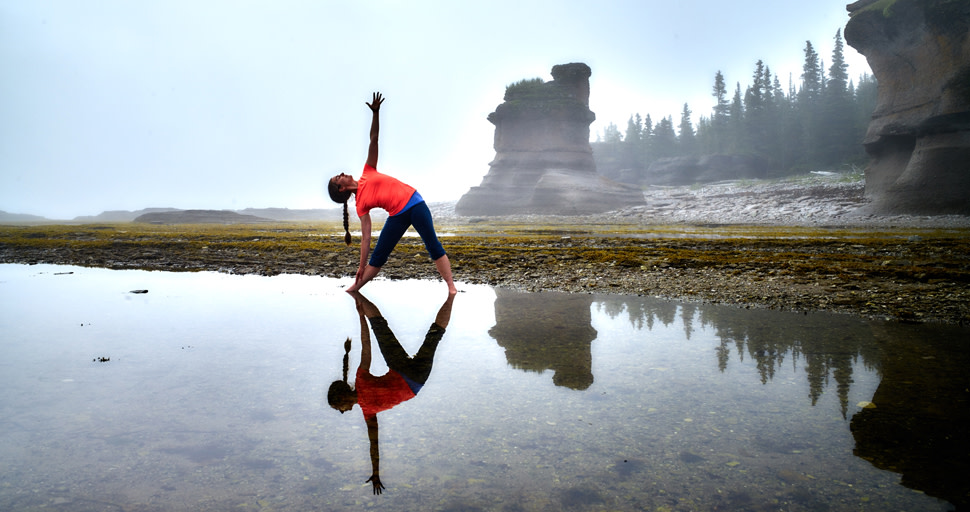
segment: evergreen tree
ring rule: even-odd
[[[763,77],[762,81],[765,110],[769,112],[774,100],[774,93],[772,83],[772,76],[769,65],[765,64],[763,71]]]
[[[689,108],[687,103],[685,103],[681,115],[681,120],[679,126],[679,134],[678,138],[680,149],[680,154],[685,156],[692,155],[696,152],[696,137],[691,118],[692,112]]]
[[[814,105],[817,101],[821,93],[823,76],[822,75],[822,70],[818,55],[815,51],[811,42],[806,40],[806,46],[804,52],[805,61],[803,65],[802,82],[802,86],[799,92],[799,103],[808,104]]]
[[[806,41],[802,78],[802,85],[798,95],[797,112],[801,128],[801,165],[808,165],[817,161],[821,148],[820,134],[822,129],[819,122],[819,106],[824,77],[818,55],[810,41]]]
[[[765,65],[762,82],[764,89],[764,108],[763,121],[760,133],[763,154],[775,165],[779,165],[784,160],[784,147],[780,131],[784,122],[783,118],[785,114],[783,94],[777,76],[773,76],[769,66]]]
[[[716,72],[712,95],[716,101],[713,111],[713,118],[725,117],[728,115],[729,103],[727,99],[727,91],[725,81],[723,75],[720,70]]]
[[[780,106],[787,103],[787,99],[781,85],[777,75],[775,75],[772,80],[772,103],[776,106]]]
[[[747,150],[744,146],[743,125],[745,113],[741,95],[740,83],[738,81],[736,88],[729,110],[728,129],[730,136],[727,148],[728,152],[733,153],[739,153]]]
[[[615,123],[611,122],[604,128],[603,142],[609,144],[614,144],[622,142],[622,135]]]
[[[654,130],[653,141],[653,147],[655,155],[659,158],[675,156],[678,152],[677,143],[677,138],[671,117],[665,117],[657,124]]]
[[[727,91],[724,78],[720,70],[716,72],[712,95],[715,99],[715,103],[710,123],[711,134],[710,139],[711,146],[710,150],[715,153],[721,153],[725,151],[727,147],[728,134],[727,133],[730,114],[730,104],[727,98]]]
[[[774,154],[780,171],[788,171],[797,157],[797,152],[800,147],[800,132],[793,108],[794,93],[792,93],[794,86],[790,75],[788,94],[783,90],[777,75],[775,75],[773,85],[773,103],[777,125],[775,127],[775,143],[777,147]]]
[[[755,71],[752,76],[752,85],[747,89],[745,97],[745,104],[746,110],[750,113],[754,110],[762,110],[765,100],[764,95],[766,87],[764,82],[765,70],[765,66],[763,61],[759,59],[756,63]]]
[[[844,60],[841,30],[838,30],[835,36],[832,63],[829,69],[829,75],[821,101],[818,139],[820,146],[818,156],[820,165],[836,165],[859,156],[861,152],[861,140],[858,136],[854,126],[856,117],[852,103],[852,97],[849,92],[847,66]]]
[[[710,117],[700,116],[698,120],[695,139],[696,139],[696,150],[698,154],[716,154],[721,152],[716,146],[713,140],[713,131]]]
[[[642,138],[642,122],[638,113],[635,117],[631,116],[628,122],[626,133],[621,145],[620,162],[621,168],[639,178],[642,173],[643,165]]]
[[[597,142],[593,145],[595,157],[600,166],[600,170],[608,177],[616,180],[619,176],[614,172],[622,168],[621,159],[621,146],[622,136],[615,124],[611,122],[603,130],[601,135],[597,134]]]
[[[767,129],[767,110],[766,93],[769,84],[766,84],[766,69],[762,60],[758,60],[752,78],[753,84],[746,89],[744,104],[745,109],[744,130],[744,147],[764,156],[768,152]]]
[[[643,122],[643,127],[641,133],[641,154],[644,161],[644,168],[648,167],[656,158],[653,148],[654,148],[654,128],[651,115],[647,114]]]
[[[642,125],[639,114],[636,114],[636,120],[632,115],[629,119],[624,139],[627,143],[639,145],[641,138]]]
[[[840,95],[844,95],[848,89],[848,66],[844,59],[844,46],[840,28],[838,29],[834,38],[833,61],[829,69],[829,78],[827,84],[828,91],[835,87]]]

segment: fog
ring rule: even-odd
[[[481,181],[491,160],[493,127],[485,118],[502,101],[505,85],[527,77],[548,79],[554,64],[583,61],[592,67],[590,107],[596,114],[591,139],[611,122],[623,127],[632,113],[677,117],[687,102],[695,116],[710,115],[712,78],[719,69],[730,86],[748,84],[756,61],[761,58],[777,76],[798,82],[806,40],[810,40],[823,60],[830,57],[835,33],[848,19],[844,0],[828,0],[799,5],[797,13],[766,0],[731,4],[707,1],[554,2],[285,2],[51,1],[0,3],[0,64],[6,77],[0,84],[0,210],[63,219],[109,210],[153,207],[240,209],[249,207],[332,208],[322,188],[326,178],[340,171],[358,174],[365,158],[369,112],[364,104],[377,89],[387,96],[382,112],[380,169],[416,186],[428,201],[453,200]],[[870,71],[863,58],[848,46],[845,51],[851,78]]]

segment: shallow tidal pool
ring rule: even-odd
[[[350,281],[290,275],[272,277],[112,270],[50,265],[0,265],[0,510],[31,511],[277,510],[528,511],[579,510],[947,510],[968,504],[968,328],[904,324],[828,314],[801,314],[669,301],[648,297],[520,292],[462,283],[451,305],[441,282],[377,280],[357,299],[341,291]],[[448,320],[423,386],[404,375],[413,395],[366,421],[359,404],[342,414],[327,403],[331,382],[344,380],[355,389],[363,339],[370,339],[372,376],[390,372],[369,317],[375,310],[406,352],[415,356],[434,321]],[[376,495],[371,477],[377,464],[384,490]]]

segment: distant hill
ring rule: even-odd
[[[139,223],[174,224],[212,223],[217,224],[248,224],[277,222],[276,220],[250,215],[244,215],[228,210],[177,210],[173,211],[146,213],[137,217],[132,221]]]
[[[140,216],[151,213],[158,213],[179,211],[178,209],[172,208],[148,208],[136,211],[116,210],[105,211],[95,216],[79,216],[72,219],[76,222],[82,222],[86,223],[97,222],[129,222],[133,221]]]
[[[82,222],[86,223],[97,222],[154,222],[152,221],[135,220],[145,215],[157,213],[174,213],[191,211],[196,212],[233,212],[243,216],[248,216],[261,218],[263,223],[267,220],[280,221],[333,221],[342,219],[342,213],[339,208],[325,209],[298,209],[276,208],[249,208],[241,210],[182,210],[174,208],[148,208],[136,211],[118,210],[107,211],[95,216],[80,216],[75,218],[73,222]]]
[[[248,208],[241,210],[236,210],[237,213],[256,216],[281,221],[333,221],[342,219],[342,208],[320,209],[298,209],[276,208]]]
[[[10,213],[0,210],[0,223],[19,223],[23,222],[27,223],[34,222],[50,222],[50,220],[44,217],[34,215]]]
[[[190,223],[224,223],[275,222],[304,222],[338,221],[342,220],[342,209],[338,207],[326,209],[251,208],[240,210],[184,210],[167,207],[156,207],[132,211],[124,210],[108,210],[96,215],[78,216],[71,220],[57,220],[34,215],[9,213],[0,210],[0,223],[123,223],[127,222]],[[382,220],[382,212],[374,211],[374,220]],[[356,213],[351,205],[351,215],[356,219]]]

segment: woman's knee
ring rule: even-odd
[[[448,255],[439,242],[434,250],[430,247],[425,247],[428,251],[430,258],[435,262]]]

